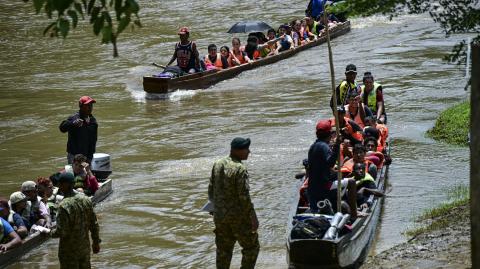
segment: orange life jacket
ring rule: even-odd
[[[349,118],[345,117],[344,118],[345,122],[345,126],[347,134],[351,135],[354,138],[360,141],[364,141],[363,140],[362,134],[353,130],[353,128],[348,121],[350,120]],[[335,118],[331,118],[330,120],[332,127],[335,127]]]
[[[220,70],[223,69],[223,64],[221,58],[221,54],[219,53],[217,53],[217,55],[216,59],[214,63],[211,62],[208,55],[206,56],[205,57],[204,61],[207,66],[209,64],[215,66],[216,68]]]
[[[348,176],[353,172],[353,168],[354,164],[353,158],[350,159],[344,163],[341,169],[341,171],[344,176]],[[368,170],[371,164],[373,164],[371,161],[367,160],[364,161],[365,165],[366,172],[368,172]]]
[[[242,51],[241,50],[239,55],[235,54],[236,53],[232,51],[233,55],[237,58],[241,65],[242,64],[243,64],[247,62],[244,56],[244,52]]]

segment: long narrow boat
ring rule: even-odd
[[[270,56],[248,63],[238,66],[222,70],[211,70],[204,72],[187,75],[176,78],[162,78],[151,76],[147,76],[143,77],[143,88],[147,93],[158,94],[165,94],[180,89],[188,89],[193,90],[207,88],[219,82],[236,76],[244,71],[253,69],[262,66],[274,63],[281,60],[291,57],[301,51],[317,46],[326,42],[326,36],[322,35],[317,40],[287,51],[282,52],[277,55]],[[342,35],[350,31],[350,22],[347,21],[341,24],[338,24],[334,27],[330,29],[331,35],[331,39]]]
[[[293,222],[294,216],[305,215],[306,208],[301,206],[297,201],[290,212],[287,234],[287,261],[290,269],[337,268],[358,268],[365,260],[368,254],[369,249],[374,238],[376,229],[382,208],[383,197],[377,198],[372,195],[368,198],[371,205],[368,209],[364,209],[363,213],[368,213],[368,216],[363,218],[357,218],[351,227],[351,232],[343,235],[333,240],[319,239],[292,239],[291,233],[293,226]],[[377,176],[376,185],[379,190],[385,191],[389,166],[387,165],[382,167]],[[300,198],[298,190],[296,198]]]
[[[0,254],[0,268],[4,268],[14,262],[17,261],[24,255],[33,249],[36,248],[51,238],[50,236],[39,232],[37,232],[28,236],[23,240],[22,245],[16,248],[10,250],[5,253]],[[109,196],[113,192],[112,179],[108,179],[104,182],[99,183],[99,188],[91,199],[94,205],[98,204]]]

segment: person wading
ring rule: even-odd
[[[64,194],[64,198],[60,204],[57,212],[57,228],[52,233],[52,237],[60,237],[58,255],[61,269],[78,269],[91,268],[90,259],[90,244],[89,231],[92,238],[92,249],[95,254],[100,251],[99,227],[96,216],[94,212],[92,203],[88,197],[73,190],[74,182],[74,174],[66,172],[61,174],[58,180],[59,184],[59,191]]]
[[[213,215],[215,226],[216,242],[216,265],[217,269],[221,269],[230,268],[230,265],[234,247],[237,240],[242,248],[242,254],[241,269],[250,269],[255,267],[256,262],[260,248],[258,238],[257,230],[259,225],[255,210],[249,194],[249,178],[247,170],[241,160],[247,160],[249,153],[250,139],[236,138],[231,141],[231,149],[230,156],[222,158],[214,163],[208,189],[209,200],[213,203]]]
[[[72,164],[75,154],[81,154],[85,155],[90,163],[96,150],[97,135],[98,125],[96,119],[92,114],[93,108],[93,103],[97,103],[94,99],[88,96],[82,96],[79,100],[79,112],[78,112],[71,116],[66,120],[62,121],[59,128],[62,133],[68,132],[67,151],[67,158],[68,164]]]

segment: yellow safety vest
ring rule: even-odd
[[[375,183],[375,181],[371,175],[367,173],[365,173],[365,177],[361,179],[356,181],[356,185],[358,186],[364,183],[365,182],[371,181],[371,182]]]
[[[358,86],[357,83],[350,83],[345,80],[338,86],[339,90],[339,97],[338,97],[342,105],[344,105],[348,102],[346,102],[347,95],[349,92],[356,91]]]
[[[372,111],[376,112],[377,110],[377,104],[376,93],[379,87],[381,87],[381,84],[374,82],[373,88],[368,95],[367,104],[367,105]],[[362,94],[362,99],[363,101],[363,96],[365,92],[365,85],[363,85],[361,86]]]

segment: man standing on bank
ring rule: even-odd
[[[75,155],[82,154],[87,157],[87,162],[91,163],[96,148],[98,124],[93,114],[92,116],[93,104],[97,102],[92,98],[88,96],[82,96],[79,100],[79,111],[60,124],[59,128],[62,133],[68,132],[67,153],[67,158],[68,164],[72,164]]]
[[[94,212],[92,203],[88,197],[80,193],[74,192],[73,188],[74,184],[74,174],[67,172],[61,174],[58,180],[59,191],[64,194],[64,198],[60,204],[57,213],[57,227],[52,233],[52,237],[60,237],[58,255],[61,269],[91,269],[90,258],[90,244],[89,231],[92,238],[92,249],[95,254],[100,251],[99,227],[96,216]]]
[[[215,226],[216,241],[216,265],[217,269],[229,269],[234,247],[237,240],[242,248],[242,254],[241,269],[251,269],[255,267],[256,262],[260,248],[258,238],[257,230],[259,225],[255,210],[250,198],[249,189],[249,182],[247,169],[241,161],[247,160],[249,153],[250,139],[237,137],[231,141],[231,147],[230,156],[222,158],[214,163],[213,167],[208,191],[209,199],[213,204],[213,214]]]

